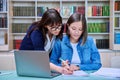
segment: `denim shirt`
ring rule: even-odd
[[[97,70],[102,66],[101,63],[100,56],[97,48],[96,47],[96,46],[93,41],[93,38],[91,37],[87,37],[87,39],[84,45],[81,46],[82,39],[79,40],[77,47],[78,54],[80,58],[81,62],[79,65],[81,70]],[[71,44],[70,45],[70,40],[68,36],[64,36],[62,40],[62,41],[57,39],[53,48],[52,53],[50,59],[51,62],[59,66],[61,66],[61,61],[58,59],[61,58],[64,60],[68,60],[70,64],[72,59],[73,54],[73,50]]]

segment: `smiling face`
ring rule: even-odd
[[[77,43],[79,39],[82,39],[81,45],[82,45],[86,42],[87,36],[87,27],[85,15],[79,13],[75,13],[73,14],[69,17],[69,18],[67,22],[66,28],[66,32],[68,36],[68,38],[69,36],[72,43]]]
[[[46,26],[48,30],[48,34],[49,33],[53,35],[57,35],[56,36],[60,33],[62,26],[60,25],[56,25],[54,26],[50,27],[52,26]]]
[[[70,37],[70,41],[73,43],[77,43],[83,32],[82,26],[82,22],[80,21],[78,22],[74,22],[71,24],[70,25],[68,28],[69,30]]]

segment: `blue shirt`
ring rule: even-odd
[[[96,49],[96,45],[94,43],[92,38],[90,37],[88,37],[84,45],[81,46],[82,39],[79,40],[77,47],[78,54],[80,58],[81,62],[79,65],[81,70],[96,70],[100,68],[101,66],[100,56],[97,47]],[[68,36],[64,36],[62,40],[62,41],[58,39],[55,43],[55,45],[54,45],[50,59],[51,62],[57,65],[61,66],[61,61],[58,59],[61,58],[64,60],[69,60],[70,64],[72,59],[73,54],[73,50],[71,44],[70,45],[70,40]]]
[[[20,50],[44,50],[44,39],[41,31],[37,29],[32,32],[28,38],[28,32],[34,27],[36,26],[32,25],[31,25],[28,30],[27,33],[21,43]]]

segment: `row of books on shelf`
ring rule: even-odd
[[[109,6],[89,6],[88,9],[88,16],[109,16],[109,11],[110,13]],[[33,6],[29,7],[31,6],[25,7],[20,6],[16,6],[14,7],[13,8],[13,16],[35,16],[35,7],[31,7]],[[85,14],[85,6],[63,6],[61,12],[62,12],[62,16],[64,17],[68,17],[72,14],[76,12],[78,12],[82,14]],[[37,16],[42,16],[45,11],[46,11],[47,7],[43,6],[39,6],[38,8],[37,6]],[[59,12],[60,10],[60,8],[54,8],[57,9]]]
[[[0,11],[7,11],[7,0],[0,0]]]
[[[109,39],[96,39],[96,45],[98,49],[108,49],[109,47]],[[20,47],[20,45],[22,41],[21,39],[18,39],[14,40],[14,49],[19,49]]]
[[[96,45],[98,49],[108,49],[109,47],[109,39],[96,39]]]
[[[114,26],[116,27],[120,27],[120,17],[115,17],[115,21],[114,19],[115,23]]]
[[[88,10],[87,15],[90,16],[109,16],[110,14],[110,8],[107,4],[106,6],[88,6]]]
[[[37,6],[37,16],[43,17],[42,16],[47,9],[48,7],[43,6],[39,6],[38,8]],[[55,9],[59,12],[60,12],[60,8],[58,7],[53,8]]]
[[[120,32],[115,32],[115,36],[114,40],[115,44],[120,44]]]
[[[103,32],[108,33],[109,31],[109,22],[104,22],[106,23],[88,23],[88,32],[91,33],[102,33]],[[30,24],[26,23],[13,23],[12,26],[12,33],[26,33],[27,29],[29,28]]]
[[[35,7],[33,6],[29,6],[25,7],[21,6],[16,6],[14,7],[13,8],[13,16],[35,16]]]
[[[115,8],[114,6],[115,10],[116,11],[120,11],[120,1],[115,1]]]
[[[87,28],[88,32],[89,33],[103,33],[101,32],[108,33],[109,31],[109,22],[105,22],[103,23],[88,23],[88,30]]]
[[[26,32],[30,25],[29,23],[13,23],[12,26],[12,33],[26,33]]]
[[[110,12],[109,6],[90,6],[89,5],[88,10],[87,14],[88,12],[88,16],[109,16],[110,15],[109,11]],[[85,6],[63,6],[61,12],[62,10],[62,16],[64,17],[68,17],[72,14],[76,12],[78,12],[82,14],[85,14]],[[46,9],[47,8],[40,6],[42,7],[37,7],[38,12],[37,10],[37,12],[38,16],[42,16],[44,12]],[[58,10],[60,10],[59,7]]]
[[[7,44],[7,33],[3,31],[0,31],[0,45],[4,45]]]
[[[0,17],[0,28],[7,28],[7,17]]]
[[[62,16],[64,17],[68,17],[72,14],[76,12],[83,14],[85,14],[85,6],[70,6],[66,7],[68,6],[63,6],[62,9]]]

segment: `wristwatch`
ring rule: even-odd
[[[75,65],[79,68],[78,70],[80,70],[80,67],[79,65]]]

